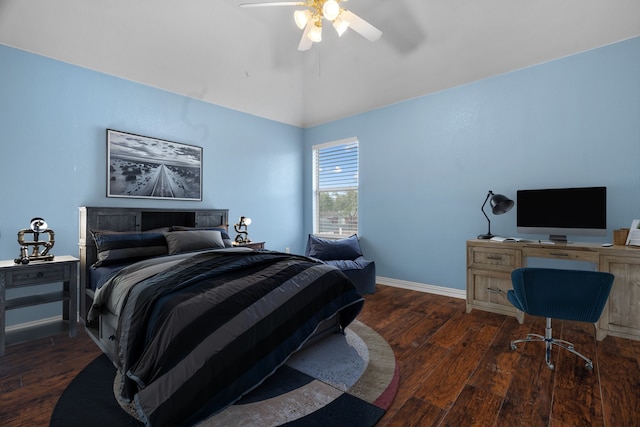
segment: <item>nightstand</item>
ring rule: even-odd
[[[263,250],[265,245],[265,242],[257,242],[251,241],[253,242],[245,243],[238,243],[234,242],[233,245],[235,247],[245,247],[250,248],[256,250]]]
[[[72,256],[56,256],[52,261],[33,261],[28,264],[15,264],[13,260],[0,261],[0,356],[4,355],[6,343],[18,342],[27,339],[45,336],[59,332],[62,326],[67,325],[70,337],[75,337],[77,328],[77,292],[78,284],[77,279],[79,260]],[[6,310],[15,309],[54,302],[62,300],[62,322],[48,323],[40,327],[29,328],[25,331],[15,331],[5,335],[6,322],[5,317]],[[63,289],[54,291],[6,299],[6,289],[61,283]]]

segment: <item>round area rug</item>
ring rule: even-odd
[[[259,386],[233,405],[199,423],[200,427],[254,426],[259,427],[281,426],[296,427],[319,426],[370,427],[375,425],[388,409],[397,391],[399,374],[394,354],[387,342],[377,333],[359,321],[355,321],[345,329],[345,335],[335,334],[325,338],[296,353],[279,369]],[[115,398],[113,389],[117,390],[120,379],[110,361],[103,354],[83,370],[71,383],[62,395],[53,412],[50,427],[67,427],[91,425],[128,426],[142,425],[136,418],[135,410]]]

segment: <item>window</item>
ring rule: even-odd
[[[314,201],[313,205],[314,219],[314,234],[337,237],[349,236],[358,232],[358,165],[359,153],[358,140],[353,138],[313,146],[313,187]]]

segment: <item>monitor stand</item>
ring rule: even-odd
[[[568,244],[569,242],[566,235],[556,235],[552,234],[549,236],[549,240],[554,243]]]

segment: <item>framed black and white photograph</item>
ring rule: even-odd
[[[196,146],[107,129],[107,197],[122,197],[202,201],[202,148]]]

